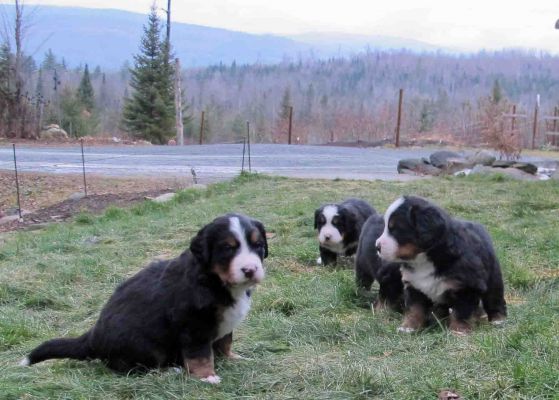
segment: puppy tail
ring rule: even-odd
[[[47,341],[40,345],[31,352],[28,357],[21,361],[20,365],[25,366],[37,363],[50,359],[54,359],[69,358],[79,360],[94,358],[89,345],[89,331],[87,333],[77,338],[60,338]]]

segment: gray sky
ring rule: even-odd
[[[415,39],[441,46],[462,50],[495,49],[517,47],[547,50],[559,54],[559,30],[554,29],[555,22],[559,17],[559,0],[341,0],[172,0],[173,21],[185,22],[255,33],[295,34],[310,32],[336,32],[395,36]],[[26,4],[55,5],[121,9],[144,13],[149,11],[152,0],[27,0]],[[156,0],[159,7],[165,7],[168,0]]]

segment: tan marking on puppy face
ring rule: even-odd
[[[401,326],[402,328],[406,328],[410,329],[417,330],[423,327],[425,323],[426,317],[424,308],[421,306],[416,304],[411,306],[407,309],[405,313],[403,322]]]
[[[251,233],[250,236],[250,240],[252,244],[256,244],[257,242],[261,240],[261,235],[258,229],[254,229]]]
[[[210,357],[192,358],[186,358],[184,361],[185,367],[189,372],[192,375],[198,378],[206,378],[210,376],[215,375],[213,353]]]
[[[236,239],[232,236],[229,236],[223,241],[228,245],[233,247],[237,247],[239,245]]]
[[[417,255],[421,252],[414,244],[409,243],[407,244],[398,246],[396,253],[396,258],[404,260],[411,260],[415,259]]]
[[[232,284],[233,280],[230,271],[231,273],[229,266],[225,266],[220,264],[215,264],[212,269],[212,273],[213,272],[218,275],[221,281],[225,284]]]

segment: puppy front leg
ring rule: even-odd
[[[216,354],[218,354],[230,359],[243,359],[243,357],[235,353],[231,350],[233,338],[231,333],[230,333],[217,340],[213,344],[213,348]]]
[[[428,311],[432,306],[432,303],[430,299],[422,293],[409,285],[404,289],[405,303],[404,319],[401,326],[398,328],[398,332],[410,333],[422,328],[425,324],[426,318]]]
[[[470,333],[472,329],[473,321],[475,314],[479,308],[480,297],[478,293],[474,291],[462,290],[464,291],[459,291],[455,294],[453,303],[451,304],[452,310],[449,327],[452,333],[456,335],[466,335]]]
[[[220,377],[216,375],[214,367],[214,356],[211,343],[205,343],[203,344],[194,346],[190,345],[187,349],[183,350],[183,355],[184,367],[188,370],[190,374],[204,381],[212,384],[216,384],[220,383],[221,379]]]
[[[337,260],[337,254],[327,249],[320,246],[319,247],[320,257],[319,261],[320,260],[319,264],[321,264],[325,266],[331,264],[335,264]]]

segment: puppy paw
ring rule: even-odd
[[[417,329],[409,327],[401,326],[397,329],[398,334],[399,333],[407,333],[407,334],[416,332],[417,330]]]
[[[218,384],[221,382],[221,378],[217,375],[209,375],[208,377],[200,379],[202,380],[200,381],[206,382],[212,384]]]
[[[318,265],[322,265],[322,261],[321,257],[318,257],[316,261],[317,266]]]
[[[233,352],[230,352],[227,356],[228,359],[235,360],[249,360],[249,358],[243,356]]]
[[[496,327],[501,327],[505,325],[506,321],[505,319],[495,319],[490,321],[491,324]]]

